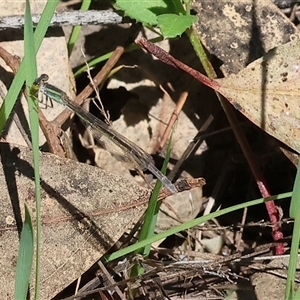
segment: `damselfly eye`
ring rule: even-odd
[[[34,83],[35,84],[39,86],[40,86],[46,82],[47,80],[48,82],[49,76],[47,74],[43,74],[35,80]]]

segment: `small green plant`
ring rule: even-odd
[[[166,1],[162,0],[142,1],[116,0],[116,7],[124,11],[125,15],[126,15],[135,20],[142,23],[146,26],[158,27],[165,38],[173,38],[182,34],[186,29],[190,28],[193,23],[197,21],[197,17],[190,15],[189,1],[171,0]],[[185,4],[185,8],[183,4]]]
[[[121,0],[117,0],[115,4],[115,8],[123,11],[125,15],[141,23],[152,30],[156,28],[160,30],[161,35],[151,40],[154,43],[160,41],[164,38],[172,38],[180,36],[190,28],[192,24],[197,21],[197,17],[190,14],[189,0],[165,0],[141,1]],[[90,68],[108,59],[113,54],[110,52],[95,58],[87,63]],[[74,72],[75,78],[87,70],[87,66],[83,65]],[[125,52],[133,51],[139,49],[138,45],[132,44],[125,49]],[[75,33],[71,43],[71,38],[70,38],[68,48],[73,47],[75,38]],[[82,5],[84,5],[83,1]]]

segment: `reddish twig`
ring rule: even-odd
[[[228,119],[237,138],[244,154],[248,162],[262,196],[266,198],[270,196],[270,193],[263,176],[255,160],[247,140],[244,135],[240,127],[234,124],[238,124],[233,108],[228,101],[222,101],[223,107]],[[218,92],[221,92],[221,85],[215,80],[211,79],[176,59],[168,53],[156,45],[143,38],[138,38],[135,42],[162,61],[172,66],[180,69],[186,72],[202,83]],[[266,205],[270,220],[273,225],[272,230],[272,235],[275,241],[282,239],[283,235],[280,224],[280,216],[277,208],[275,205],[274,201],[268,201]],[[284,253],[284,249],[283,244],[279,243],[276,247],[276,254],[280,255]]]
[[[178,118],[178,116],[182,109],[186,101],[188,94],[188,92],[184,91],[180,96],[179,100],[176,105],[175,109],[174,109],[172,114],[170,118],[167,126],[165,130],[160,143],[157,149],[158,152],[160,152],[163,148],[169,136],[172,129],[172,127]]]

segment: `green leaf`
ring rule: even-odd
[[[187,15],[168,14],[164,14],[157,17],[158,22],[158,26],[160,29],[162,33],[165,38],[173,38],[177,36],[182,34],[187,28],[191,27],[192,24],[197,21],[197,16]]]
[[[180,0],[120,0],[116,0],[116,7],[124,11],[125,15],[129,16],[129,17],[145,24],[153,25],[157,25],[157,16],[168,13],[182,13],[185,11],[178,11],[179,7],[183,7]]]
[[[33,229],[31,220],[30,213],[27,206],[25,204],[25,220],[23,224],[22,232],[21,233],[20,244],[17,262],[15,281],[15,299],[26,299],[29,283],[33,259],[34,246],[33,237]]]

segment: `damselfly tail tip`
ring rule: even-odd
[[[173,194],[178,193],[178,191],[174,184],[172,184],[170,180],[166,177],[163,177],[161,181],[164,186]]]
[[[173,184],[166,186],[169,190],[169,191],[173,193],[172,194],[178,193],[178,191],[175,186],[176,185]]]

